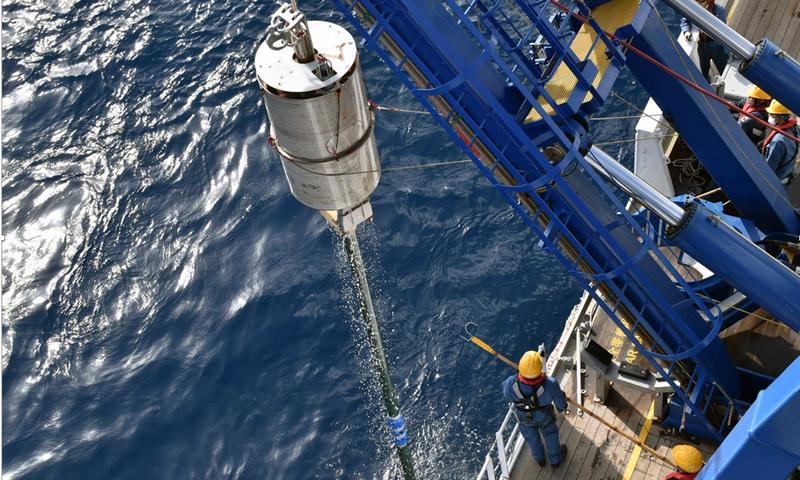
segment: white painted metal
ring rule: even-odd
[[[724,84],[724,96],[729,99],[736,101],[747,99],[747,93],[752,84],[749,80],[742,76],[734,65],[728,64],[722,75],[722,80]]]
[[[674,132],[668,125],[664,118],[661,110],[653,100],[649,99],[642,115],[636,125],[634,151],[634,173],[640,178],[667,197],[673,197],[675,193],[667,165],[667,157],[665,153],[665,146]]]
[[[521,453],[525,447],[526,443],[524,439],[520,433],[517,427],[509,438],[509,442],[512,442],[514,446],[512,454],[509,459],[509,470],[513,472],[514,465],[515,465]]]
[[[501,424],[499,431],[501,432],[505,429],[512,418],[516,418],[513,412],[513,407],[509,409],[509,410],[505,416],[503,421]]]
[[[501,477],[502,480],[507,480],[510,475],[509,468],[507,460],[506,450],[502,432],[498,431],[496,434],[496,442],[499,460],[500,461]]]
[[[273,89],[294,94],[306,92],[311,93],[331,87],[347,75],[353,66],[357,63],[358,57],[355,40],[349,32],[340,26],[325,21],[308,21],[309,31],[317,52],[329,61],[336,74],[329,78],[322,80],[315,75],[314,71],[318,66],[318,62],[300,63],[294,60],[295,50],[290,47],[274,50],[264,41],[256,49],[255,60],[256,74],[261,87],[265,89],[269,87]]]
[[[509,466],[509,472],[516,459],[517,454],[518,456],[520,444],[517,440],[522,439],[524,444],[524,440],[521,435],[519,431],[519,424],[516,424],[509,435],[508,440],[506,444],[506,451],[507,463]]]
[[[583,405],[583,397],[582,376],[581,369],[582,371],[581,358],[581,345],[580,328],[575,328],[575,342],[574,359],[576,367],[575,371],[576,391],[575,399],[579,405]],[[576,413],[581,416],[584,412],[579,408]]]
[[[373,212],[370,202],[365,202],[356,208],[342,215],[339,222],[343,231],[348,234],[354,232],[357,226],[368,219],[372,218]]]
[[[478,478],[481,479],[483,478],[483,474],[486,474],[489,480],[496,480],[493,461],[490,454],[487,454],[484,466]]]
[[[690,29],[691,37],[687,38],[682,34],[678,36],[678,44],[692,60],[695,65],[699,68],[698,40],[699,40],[700,31],[696,25],[692,25]]]
[[[495,462],[492,456],[494,452],[497,456],[497,465],[499,465],[501,474],[501,479],[508,479],[510,474],[511,467],[516,460],[522,447],[519,441],[523,441],[519,432],[519,428],[515,420],[512,406],[507,412],[499,429],[495,434],[495,441],[491,450],[487,455],[483,465],[477,477],[478,480],[488,479],[490,480],[495,478]],[[504,435],[513,417],[514,425],[506,441]]]
[[[256,72],[271,124],[270,133],[273,144],[280,157],[292,194],[305,205],[320,210],[351,210],[367,200],[377,185],[380,177],[380,162],[374,135],[374,115],[369,106],[364,82],[353,37],[344,28],[325,22],[309,21],[309,29],[320,57],[308,63],[298,63],[293,58],[294,50],[288,47],[273,51],[264,41],[258,48],[256,54]],[[317,74],[322,67],[330,67],[336,72],[328,78],[318,78]]]
[[[681,252],[681,254],[679,258],[679,262],[683,265],[690,267],[695,270],[700,274],[700,279],[692,279],[694,280],[707,279],[714,275],[714,273],[685,252]]]

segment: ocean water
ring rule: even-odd
[[[3,175],[2,348],[3,479],[276,478],[396,478],[398,473],[360,326],[352,317],[352,301],[338,243],[320,216],[291,198],[279,163],[267,145],[266,117],[254,77],[252,55],[276,2],[110,0],[97,2],[24,0],[3,2]],[[407,418],[419,479],[470,478],[477,473],[506,408],[499,396],[499,384],[510,370],[457,337],[468,320],[479,324],[478,334],[512,359],[543,341],[551,348],[580,291],[554,259],[537,248],[535,239],[473,166],[463,165],[385,173],[372,199],[376,218],[360,235],[398,395]],[[376,132],[385,168],[462,159],[461,153],[429,117],[380,112]],[[374,54],[361,53],[371,97],[381,104],[420,108]],[[630,139],[635,120],[593,122],[596,142]],[[616,91],[641,107],[647,97],[629,76],[622,76]],[[310,18],[341,20],[325,2],[300,1]],[[600,115],[631,115],[637,112],[614,98]],[[632,161],[629,142],[608,148],[626,162]]]

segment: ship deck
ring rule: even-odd
[[[800,0],[735,0],[727,2],[731,5],[728,11],[728,24],[753,43],[765,37],[769,38],[794,58],[800,57]]]
[[[628,480],[660,479],[672,470],[670,466],[642,451],[621,435],[611,430],[589,415],[578,415],[572,407],[572,414],[558,419],[561,442],[568,446],[568,454],[563,465],[556,469],[546,466],[542,469],[533,460],[527,447],[524,447],[511,473],[510,479],[549,480],[565,479]],[[800,354],[800,335],[784,325],[769,319],[766,312],[758,310],[722,332],[720,336],[737,365],[762,374],[777,375]],[[612,387],[604,404],[593,401],[594,375],[586,375],[584,407],[599,415],[606,421],[629,434],[639,438],[662,455],[669,457],[671,447],[679,443],[693,443],[682,436],[674,436],[661,428],[653,417],[652,408],[655,396],[648,393],[617,385]],[[593,339],[612,353],[617,361],[626,360],[646,367],[646,362],[624,335],[601,310],[592,317]],[[555,374],[568,396],[576,398],[575,370],[562,370]],[[567,355],[574,350],[574,337],[570,331],[561,337],[567,340],[554,355]],[[716,448],[715,444],[706,441],[694,444],[708,458]]]
[[[546,480],[569,479],[614,480],[624,478],[638,480],[661,478],[672,470],[670,466],[644,452],[619,434],[612,431],[587,414],[579,415],[572,409],[570,415],[559,419],[560,440],[568,447],[567,459],[559,468],[554,469],[549,466],[539,467],[533,460],[526,445],[520,455],[510,478],[514,480]],[[667,435],[658,425],[647,420],[653,398],[643,393],[619,387],[609,393],[606,404],[600,404],[587,399],[583,405],[626,433],[639,437],[646,436],[646,444],[668,458],[671,446],[680,443],[686,443],[685,439]],[[713,452],[714,444],[695,444],[707,457]],[[571,378],[565,388],[575,390]]]
[[[719,334],[737,366],[761,374],[776,377],[788,367],[800,354],[800,335],[785,325],[770,319],[769,314],[759,309],[754,315],[750,315]]]

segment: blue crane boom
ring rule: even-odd
[[[675,46],[652,3],[635,0],[554,1],[550,0],[511,0],[489,4],[483,0],[429,2],[424,0],[332,0],[372,49],[382,58],[538,237],[541,247],[556,256],[654,368],[675,390],[669,415],[661,424],[722,441],[731,426],[709,414],[711,409],[724,409],[723,418],[739,418],[742,407],[742,376],[717,336],[723,324],[722,313],[710,311],[705,298],[715,298],[695,278],[677,271],[667,246],[671,241],[705,264],[721,266],[731,258],[735,263],[731,269],[719,267],[715,273],[736,287],[753,278],[771,279],[744,289],[768,311],[779,312],[794,329],[800,306],[800,278],[728,226],[720,236],[707,223],[725,221],[699,204],[691,205],[684,227],[669,238],[663,224],[629,213],[616,194],[585,157],[591,145],[585,118],[601,108],[622,68],[629,66],[741,213],[765,232],[800,233],[800,222],[777,179],[725,109],[674,76],[664,74],[664,67],[711,89],[686,55]],[[634,48],[659,63],[659,67],[632,52]],[[741,263],[747,257],[758,261]]]

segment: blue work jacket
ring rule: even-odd
[[[532,422],[528,421],[516,407],[515,412],[520,423],[527,426],[537,426],[544,425],[554,420],[551,404],[555,406],[558,411],[563,412],[567,407],[565,395],[558,384],[556,380],[547,376],[543,382],[535,386],[538,399],[538,406],[545,407],[534,411]],[[527,385],[517,380],[517,375],[511,375],[502,383],[503,395],[506,400],[510,402],[522,400],[523,396],[518,395],[514,386],[516,384],[523,395],[532,395],[534,386]]]
[[[782,134],[776,134],[766,147],[765,157],[768,164],[782,182],[790,178],[793,172],[795,160],[798,150],[798,144]],[[796,137],[798,133],[797,127],[793,127],[786,132]]]

